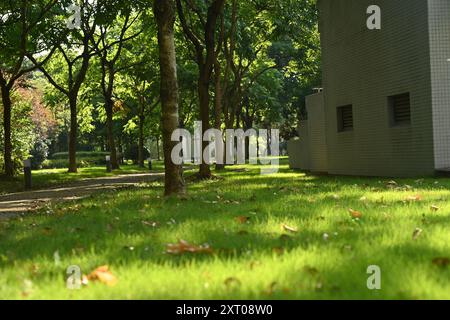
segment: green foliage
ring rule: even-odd
[[[80,168],[93,167],[91,166],[105,165],[106,163],[105,157],[110,154],[107,152],[96,152],[80,151],[76,153],[77,159],[77,164]],[[67,167],[69,162],[67,157],[69,157],[68,152],[58,152],[60,153],[55,153],[50,156],[50,159],[46,160],[42,165],[43,169],[63,168]]]
[[[23,167],[22,160],[28,158],[30,154],[29,152],[33,147],[36,137],[34,133],[34,129],[35,127],[31,118],[32,112],[32,102],[30,98],[22,95],[18,92],[14,91],[12,96],[12,100],[14,105],[11,118],[13,154],[14,167],[17,172],[21,171]],[[4,150],[3,111],[3,107],[0,102],[0,150]],[[0,168],[4,167],[3,151],[0,155]]]
[[[34,144],[33,148],[30,153],[31,157],[31,161],[32,167],[33,170],[37,170],[43,168],[43,164],[46,160],[48,156],[49,149],[48,142],[47,140],[39,139],[34,143]]]
[[[106,163],[105,157],[110,154],[107,152],[100,152],[78,151],[77,154],[77,163],[80,168],[84,168],[92,166],[105,165]],[[59,152],[51,155],[50,159],[46,161],[41,166],[46,169],[59,168],[66,168],[69,163],[69,156],[68,152]]]
[[[98,151],[92,152],[81,151],[77,152],[77,158],[84,159],[89,158],[93,159],[94,158],[101,158],[105,159],[105,155],[106,156],[110,154],[107,152],[96,152]],[[68,157],[68,152],[57,152],[59,153],[55,153],[50,156],[50,159],[55,160],[67,159]]]
[[[58,159],[54,160],[52,159],[48,159],[44,161],[41,164],[40,168],[43,169],[56,169],[67,168],[69,164],[69,160],[65,159]],[[102,164],[101,162],[105,163],[105,160],[101,160],[97,158],[92,158],[94,159],[77,159],[77,167],[80,168],[86,168]]]
[[[139,131],[142,124],[145,145],[155,144],[147,142],[161,139],[159,92],[159,57],[156,28],[150,1],[104,1],[92,2],[83,0],[82,28],[68,29],[65,20],[72,14],[68,9],[72,1],[64,0],[44,14],[39,15],[47,1],[40,0],[28,10],[30,22],[40,21],[29,35],[29,47],[31,55],[38,49],[48,51],[56,46],[55,52],[43,66],[59,86],[67,90],[73,87],[82,66],[82,49],[87,45],[83,41],[88,32],[87,27],[96,25],[98,30],[89,41],[89,47],[86,52],[90,57],[87,74],[79,89],[77,102],[78,150],[107,149],[106,134],[106,119],[104,91],[112,75],[114,108],[113,121],[113,133],[118,147],[134,159],[139,138]],[[233,1],[228,1],[216,27],[216,40],[222,39],[224,44],[217,43],[218,61],[222,69],[221,81],[226,88],[223,98],[225,105],[236,109],[232,113],[241,115],[240,120],[254,127],[269,127],[282,129],[282,138],[287,139],[294,135],[297,121],[305,115],[304,97],[312,92],[312,88],[320,86],[320,52],[316,1],[311,0],[303,1],[285,0],[275,1],[246,1],[236,0],[237,18],[235,34],[232,34],[232,17]],[[179,87],[180,127],[191,129],[194,121],[199,119],[198,96],[198,69],[192,44],[184,35],[178,23],[175,27]],[[41,72],[33,72],[32,76],[39,84],[45,106],[52,111],[56,125],[48,144],[50,152],[67,150],[67,145],[70,120],[68,96],[50,84]],[[9,27],[0,28],[0,36],[8,47],[0,53],[1,68],[9,71],[20,58],[20,52],[17,40],[21,33],[19,9],[20,3],[0,4],[0,12],[15,12],[7,21]],[[195,0],[189,2],[197,11],[187,14],[193,31],[202,39],[204,23],[210,1]],[[37,168],[45,158],[45,135],[40,134],[33,151]],[[227,63],[224,47],[225,41],[229,45],[232,38],[236,41],[232,59],[234,67],[225,74]],[[123,36],[126,41],[118,42],[127,17],[133,22]],[[213,81],[210,82],[211,97],[215,97]],[[211,101],[211,124],[213,121],[213,101]],[[113,74],[106,72],[112,67],[116,70]],[[30,63],[25,59],[22,68]],[[243,123],[232,123],[239,128]]]

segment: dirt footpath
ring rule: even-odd
[[[82,180],[58,187],[40,190],[8,194],[0,196],[0,219],[7,218],[32,210],[38,209],[51,201],[63,201],[79,199],[86,197],[94,193],[123,188],[132,186],[136,184],[150,182],[157,180],[163,177],[163,173],[150,173],[146,174],[135,174],[123,175]]]

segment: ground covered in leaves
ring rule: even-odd
[[[231,167],[218,175],[223,178],[189,185],[189,195],[183,199],[163,199],[162,184],[141,185],[134,189],[101,195],[77,202],[60,204],[28,217],[0,222],[0,298],[33,299],[280,299],[450,299],[450,180],[442,178],[384,180],[376,178],[318,177],[288,170],[285,164],[276,175],[260,175],[257,166]],[[372,264],[381,268],[381,290],[368,290],[367,285],[367,269]],[[70,265],[81,268],[81,288],[75,291],[67,287],[67,269]]]

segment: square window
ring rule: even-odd
[[[353,129],[353,110],[352,105],[348,105],[346,106],[342,106],[337,108],[338,133],[339,132],[352,131]]]
[[[389,108],[390,110],[391,125],[395,126],[400,125],[406,125],[411,123],[410,93],[401,94],[388,97]]]

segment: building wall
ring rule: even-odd
[[[433,110],[434,145],[435,165],[435,169],[441,169],[450,168],[450,60],[450,28],[450,0],[433,0],[429,2],[429,22],[431,70]]]
[[[324,107],[324,96],[323,91],[306,97],[306,105],[308,116],[308,126],[310,169],[313,172],[323,173],[328,172],[328,163],[326,135],[325,110]]]
[[[308,172],[311,168],[310,145],[309,128],[309,124],[308,120],[301,120],[300,123],[298,130],[300,139],[300,168],[303,170],[307,170]]]
[[[302,162],[302,156],[304,151],[302,147],[302,141],[298,138],[294,138],[290,140],[289,140],[287,145],[288,151],[289,161],[289,165],[290,169],[297,169],[308,170],[308,168],[305,168],[305,163]]]
[[[410,176],[434,173],[434,161],[432,115],[431,109],[430,56],[428,30],[428,3],[424,0],[395,1],[391,0],[319,0],[323,72],[323,84],[325,95],[325,115],[327,127],[328,165],[330,174],[344,174],[384,176]],[[410,92],[411,102],[411,125],[395,127],[391,127],[388,103],[388,96]],[[353,104],[353,115],[354,127],[353,131],[338,133],[337,116],[337,107]],[[366,25],[368,5],[380,5],[382,12],[382,30],[368,30]]]
[[[293,155],[295,160],[290,161],[291,168],[296,169],[300,169],[309,171],[311,163],[310,154],[310,146],[309,129],[308,120],[301,120],[297,129],[299,137],[290,141],[288,148],[289,157],[290,159]],[[294,161],[299,161],[295,164]]]

